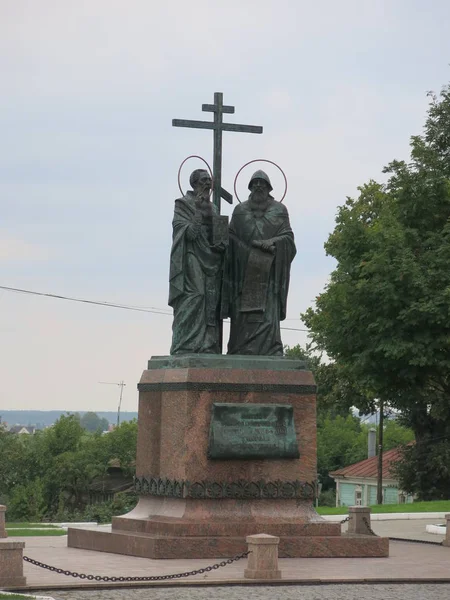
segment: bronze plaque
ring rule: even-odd
[[[299,453],[293,415],[293,409],[292,405],[272,404],[214,403],[212,407],[212,413],[209,438],[208,457],[212,459],[239,459],[243,460],[260,459],[286,459],[299,458]]]
[[[274,260],[274,254],[268,253],[256,248],[252,248],[249,254],[242,291],[240,311],[245,312],[259,311],[263,313],[266,307],[268,284],[269,286],[271,268]]]

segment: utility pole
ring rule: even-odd
[[[383,468],[383,431],[384,411],[384,407],[383,402],[381,399],[379,402],[379,420],[378,443],[378,457],[377,480],[377,504],[383,504],[383,490],[382,486]]]
[[[123,394],[123,388],[127,385],[122,381],[117,383],[115,382],[99,382],[99,384],[116,385],[120,387],[120,394],[118,407],[117,416],[117,426],[121,425],[120,424],[120,413]]]

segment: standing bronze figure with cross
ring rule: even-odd
[[[290,265],[295,254],[295,246],[287,209],[270,195],[272,188],[269,177],[262,171],[257,171],[249,182],[250,198],[235,208],[229,232],[227,218],[220,216],[221,197],[232,204],[232,195],[222,188],[222,131],[262,133],[262,126],[223,123],[223,113],[234,113],[234,106],[223,106],[223,93],[214,93],[214,104],[204,104],[201,110],[215,113],[213,122],[173,119],[173,126],[213,130],[214,147],[213,160],[213,178],[205,169],[197,169],[191,174],[190,181],[192,189],[175,202],[170,270],[169,304],[174,310],[173,332],[171,354],[222,353],[222,318],[231,317],[231,329],[228,354],[283,355],[283,347],[280,335],[280,321],[286,317],[286,304],[290,273]],[[209,201],[212,186],[213,202]]]

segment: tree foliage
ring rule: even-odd
[[[111,432],[103,435],[99,430],[91,434],[83,428],[78,415],[64,415],[51,427],[30,436],[18,436],[0,429],[0,503],[8,505],[8,519],[36,520],[57,515],[68,515],[84,508],[87,502],[89,487],[95,477],[105,476],[112,460],[117,459],[125,472],[130,475],[133,471],[136,452],[137,430],[137,421],[125,422]]]
[[[300,359],[305,361],[307,366],[314,374],[318,388],[317,401],[317,443],[318,475],[324,492],[334,489],[335,484],[329,473],[367,458],[368,454],[368,433],[370,428],[378,428],[373,425],[365,423],[353,414],[350,408],[365,402],[352,384],[347,379],[340,376],[342,371],[336,364],[323,362],[320,356],[312,352],[310,347],[304,348],[299,345],[291,348],[285,348],[286,357]],[[400,424],[396,419],[386,419],[384,427],[384,446],[385,450],[408,444],[414,437],[413,432]]]
[[[385,186],[372,181],[360,187],[358,199],[348,199],[338,212],[335,229],[325,244],[326,252],[337,260],[337,265],[323,294],[316,298],[315,308],[309,308],[302,317],[310,330],[316,348],[326,353],[342,374],[357,389],[362,401],[356,406],[369,411],[378,399],[401,411],[403,421],[415,431],[416,449],[407,451],[401,472],[404,488],[426,498],[431,488],[433,499],[450,492],[444,462],[447,452],[434,453],[433,444],[448,445],[450,436],[450,231],[450,87],[445,87],[439,97],[432,95],[423,134],[411,138],[411,162],[392,161],[384,171],[390,176]]]
[[[324,417],[334,416],[338,415],[347,416],[352,406],[360,406],[363,400],[358,390],[346,376],[340,366],[332,362],[324,362],[320,354],[312,351],[310,345],[303,349],[299,344],[291,348],[285,347],[285,355],[289,358],[294,358],[305,361],[306,365],[314,374],[317,386],[317,407],[318,423]]]
[[[85,429],[90,432],[103,431],[107,431],[109,426],[109,421],[105,418],[101,418],[94,412],[86,412],[80,419],[81,427]]]

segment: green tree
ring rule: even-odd
[[[52,427],[31,436],[12,435],[0,429],[0,501],[8,505],[8,519],[35,520],[45,517],[50,518],[58,515],[65,520],[72,515],[79,517],[89,499],[89,486],[97,476],[106,476],[112,460],[118,460],[123,470],[128,474],[133,474],[137,439],[137,421],[123,423],[113,431],[105,435],[98,431],[91,433],[83,429],[78,415],[63,415]],[[115,510],[112,504],[106,512]]]
[[[81,445],[82,439],[85,433],[80,422],[80,418],[78,414],[67,414],[60,417],[53,426],[45,430],[44,442],[50,455],[54,457],[69,451],[75,451],[79,449]]]
[[[23,445],[18,435],[13,435],[7,432],[2,428],[0,432],[0,503],[6,503],[10,492],[12,488],[23,480],[22,456],[23,452]]]
[[[65,507],[72,509],[81,509],[88,499],[89,486],[94,478],[105,473],[108,461],[105,450],[105,444],[101,434],[95,434],[86,438],[80,448],[75,451],[68,451],[58,455],[54,460],[51,475],[56,484],[53,502],[58,498],[60,507],[61,496],[64,499]]]
[[[318,424],[325,417],[335,416],[339,415],[346,416],[350,413],[351,406],[361,406],[365,399],[363,399],[358,391],[340,368],[338,364],[331,362],[324,362],[321,355],[313,352],[309,345],[305,348],[298,345],[291,347],[285,347],[285,353],[286,357],[304,360],[308,368],[313,372],[317,386],[317,410]]]
[[[384,421],[383,440],[383,447],[385,451],[395,448],[405,446],[414,440],[414,432],[410,428],[402,426],[397,419],[388,419]]]
[[[327,253],[338,261],[325,292],[316,299],[316,306],[307,310],[303,317],[310,330],[316,348],[326,353],[361,395],[360,409],[371,410],[378,399],[402,412],[402,421],[413,429],[417,447],[405,453],[402,484],[406,491],[416,492],[422,499],[450,497],[450,478],[445,463],[450,435],[450,279],[449,261],[450,253],[450,87],[445,87],[439,97],[432,96],[423,135],[411,138],[411,162],[394,161],[384,170],[390,175],[386,186],[371,181],[359,189],[359,198],[350,199],[339,209],[335,229],[325,245]],[[437,440],[441,440],[441,452],[432,451]]]
[[[135,464],[137,445],[137,432],[138,428],[136,419],[129,421],[124,421],[105,436],[107,447],[107,452],[109,459],[117,459],[121,467],[125,474],[130,475],[134,474],[135,470]]]
[[[323,362],[320,356],[312,352],[310,347],[303,348],[299,345],[285,348],[286,357],[304,360],[308,368],[313,372],[318,386],[317,401],[317,456],[318,462],[317,469],[323,492],[334,489],[334,480],[329,476],[329,472],[352,464],[367,457],[367,441],[368,429],[361,424],[360,420],[351,414],[351,407],[359,401],[359,395],[346,379],[342,378],[337,364]]]
[[[331,472],[367,458],[367,431],[361,427],[360,419],[351,415],[345,417],[339,415],[333,418],[331,417],[325,417],[319,424],[317,430],[317,439],[318,475],[323,486],[322,491],[335,487],[334,480],[328,475]]]
[[[44,484],[38,477],[32,481],[25,484],[20,484],[13,489],[8,504],[8,520],[13,521],[29,521],[40,522],[46,513],[47,509],[44,494]]]
[[[107,431],[109,426],[109,421],[105,418],[101,418],[94,412],[87,412],[81,417],[80,421],[81,427],[85,429],[90,432],[95,432],[98,430],[103,431]]]

